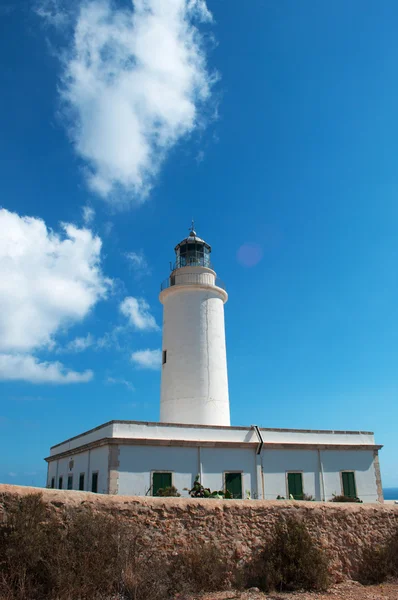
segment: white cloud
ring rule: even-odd
[[[13,381],[22,380],[37,384],[42,383],[55,383],[59,384],[82,383],[90,381],[93,377],[92,371],[88,370],[81,373],[66,369],[60,362],[41,362],[33,356],[25,354],[0,354],[0,380]]]
[[[91,224],[94,219],[95,215],[95,210],[91,207],[87,205],[82,207],[83,219],[84,223],[87,225]]]
[[[159,330],[159,328],[154,317],[149,311],[150,307],[148,303],[142,298],[126,297],[120,305],[120,310],[124,316],[128,318],[130,324],[136,329],[141,331]]]
[[[110,384],[123,385],[129,389],[130,391],[134,391],[134,387],[132,383],[127,380],[121,378],[107,377],[106,382],[106,383]]]
[[[103,276],[100,267],[101,240],[86,229],[79,229],[70,224],[63,224],[64,236],[59,235],[48,229],[41,219],[30,217],[21,217],[4,209],[0,209],[0,351],[29,351],[35,348],[50,345],[58,329],[83,319],[99,299],[105,296],[110,282]]]
[[[126,253],[126,257],[129,261],[137,276],[138,277],[151,274],[151,270],[148,264],[148,262],[142,250],[139,252],[134,252]]]
[[[89,333],[84,337],[77,337],[69,342],[66,346],[65,350],[72,352],[81,352],[87,349],[88,347],[93,346],[95,341],[92,335]]]
[[[62,235],[48,229],[41,219],[21,216],[0,208],[0,352],[2,356],[2,379],[24,379],[24,372],[28,381],[57,381],[63,383],[88,380],[87,372],[80,375],[66,370],[58,363],[41,363],[29,354],[43,347],[52,348],[55,344],[55,336],[60,329],[64,330],[70,325],[84,319],[99,299],[104,298],[111,282],[102,273],[100,266],[101,240],[86,229],[79,229],[71,224],[64,224]]]
[[[41,0],[41,2],[37,3],[35,9],[36,14],[42,18],[49,25],[57,29],[61,29],[65,27],[68,23],[70,19],[70,16],[66,10],[62,6],[61,2],[58,0]]]
[[[147,349],[133,352],[131,356],[131,360],[138,366],[141,368],[150,369],[156,370],[160,368],[161,364],[161,350],[159,349],[153,350]]]
[[[133,0],[133,9],[117,9],[107,0],[92,0],[82,4],[76,19],[72,41],[64,59],[60,90],[66,125],[77,154],[85,160],[87,181],[92,190],[110,201],[120,202],[121,198],[138,201],[144,201],[169,150],[184,136],[191,133],[203,120],[205,106],[211,95],[211,89],[216,77],[208,72],[202,35],[196,24],[212,20],[204,0]],[[64,12],[59,7],[60,19]]]

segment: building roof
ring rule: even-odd
[[[76,452],[80,448],[107,443],[123,443],[139,445],[155,444],[166,445],[210,445],[214,446],[223,445],[232,446],[237,445],[250,447],[259,442],[255,426],[238,427],[152,422],[117,420],[112,420],[55,445],[51,447],[50,459],[66,452]],[[347,447],[368,449],[382,447],[374,445],[374,434],[370,432],[353,431],[259,428],[265,449],[269,447],[308,448],[315,446],[342,448]]]

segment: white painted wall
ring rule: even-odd
[[[355,477],[358,497],[365,502],[377,502],[377,496],[376,478],[372,451],[321,451],[321,458],[323,467],[325,483],[326,499],[331,499],[333,494],[338,495],[343,493],[340,472],[343,470],[348,470],[355,471]]]
[[[164,306],[162,351],[167,351],[167,362],[162,367],[160,420],[165,423],[181,423],[211,425],[230,425],[230,419],[224,317],[224,304],[228,295],[222,290],[212,285],[210,280],[214,280],[215,274],[212,270],[201,267],[185,267],[174,272],[178,284],[162,291],[160,295],[160,300]]]
[[[378,497],[372,451],[324,450],[319,454],[317,450],[263,450],[260,458],[263,474],[263,480],[258,482],[256,465],[257,459],[255,449],[241,448],[207,448],[137,445],[119,445],[119,495],[151,495],[151,472],[156,471],[171,471],[173,475],[173,484],[183,496],[188,496],[183,488],[191,488],[196,475],[200,474],[202,484],[212,490],[224,489],[224,472],[242,471],[243,498],[249,490],[252,498],[261,497],[264,484],[264,499],[275,500],[278,495],[287,497],[287,471],[301,471],[303,475],[303,491],[318,500],[323,500],[323,489],[320,462],[321,458],[326,501],[330,500],[334,494],[342,494],[341,471],[346,470],[354,471],[355,475],[358,495],[363,502],[377,502]],[[108,486],[108,445],[78,454],[73,456],[74,466],[69,471],[69,457],[49,462],[48,486],[52,476],[56,477],[56,488],[59,476],[63,475],[63,489],[67,489],[67,474],[74,473],[74,489],[78,489],[78,480],[80,472],[85,472],[85,489],[91,491],[91,476],[94,470],[99,472],[98,492],[107,494]]]
[[[75,455],[53,460],[48,464],[47,486],[50,486],[52,477],[55,477],[55,488],[58,488],[59,482],[59,477],[62,476],[63,480],[62,489],[67,489],[67,482],[69,474],[73,476],[73,489],[78,490],[80,473],[85,473],[85,491],[91,491],[92,473],[98,470],[98,493],[108,493],[108,462],[109,446],[103,446],[92,450],[74,454]],[[73,466],[70,470],[70,463],[73,459]]]
[[[264,495],[266,500],[275,500],[277,496],[288,497],[287,484],[286,475],[287,471],[303,471],[303,493],[314,496],[317,500],[321,500],[319,470],[317,451],[305,450],[264,450],[261,457],[263,466],[264,486]]]
[[[191,488],[197,474],[201,475],[201,481],[204,487],[209,487],[212,491],[224,489],[224,472],[233,471],[242,471],[243,495],[248,489],[254,498],[256,491],[256,459],[254,451],[249,449],[219,448],[210,449],[206,448],[166,447],[152,446],[128,446],[122,445],[119,452],[119,495],[151,495],[151,472],[156,471],[172,471],[173,484],[184,497],[188,495],[184,488]]]
[[[183,491],[185,487],[191,488],[195,477],[199,470],[199,453],[197,448],[166,447],[152,446],[129,446],[121,445],[119,452],[119,495],[151,495],[151,471],[173,471],[173,484],[179,491],[182,496],[188,496],[187,492]]]
[[[377,502],[378,496],[372,451],[324,450],[320,452],[320,458],[317,450],[265,450],[262,454],[265,499],[274,500],[278,495],[286,497],[288,493],[286,475],[287,471],[303,471],[303,489],[304,493],[311,495],[317,500],[323,500],[322,478],[319,458],[321,459],[323,468],[324,496],[326,500],[332,500],[333,494],[338,495],[343,493],[341,477],[341,470],[355,471],[355,476],[358,496],[364,503]]]
[[[202,474],[202,482],[205,487],[209,487],[212,491],[224,489],[224,473],[238,471],[242,473],[242,495],[244,499],[246,495],[246,490],[250,492],[251,497],[255,498],[257,493],[256,476],[256,455],[254,449],[216,448],[201,448]]]

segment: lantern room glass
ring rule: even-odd
[[[210,257],[210,249],[206,243],[190,240],[179,245],[176,254],[176,268],[179,268],[187,266],[199,266],[211,268]]]

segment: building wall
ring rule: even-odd
[[[378,502],[378,492],[372,451],[271,450],[264,450],[260,458],[263,474],[257,468],[257,458],[255,449],[236,448],[205,448],[120,445],[119,451],[117,494],[125,495],[151,495],[151,475],[153,471],[172,471],[173,484],[183,496],[187,496],[186,488],[191,488],[196,474],[200,475],[201,483],[213,491],[224,488],[224,473],[238,471],[242,473],[242,494],[245,498],[249,491],[252,498],[275,500],[277,496],[288,497],[287,480],[287,472],[296,471],[302,472],[303,482],[303,492],[317,500],[330,500],[335,495],[342,494],[341,470],[354,470],[358,496],[365,502]],[[322,478],[321,462],[323,470]]]
[[[198,454],[198,448],[147,446],[134,446],[120,445],[119,450],[119,470],[118,493],[124,495],[134,495],[143,496],[152,494],[151,485],[151,472],[156,471],[171,471],[173,475],[173,484],[184,497],[188,495],[184,488],[191,488],[195,477],[199,471]]]
[[[350,470],[355,471],[355,475],[357,491],[358,496],[365,502],[376,502],[378,497],[373,451],[321,451],[321,458],[323,466],[325,484],[325,490],[326,500],[332,499],[333,494],[337,495],[342,493],[341,471],[346,470]]]
[[[189,495],[183,488],[191,488],[197,474],[200,475],[201,483],[213,491],[224,489],[224,472],[242,471],[242,494],[245,495],[248,490],[252,497],[256,497],[256,456],[253,450],[248,449],[220,448],[198,448],[146,446],[133,446],[121,445],[119,449],[119,470],[118,493],[124,495],[151,495],[151,475],[153,471],[171,471],[173,484],[184,497]]]
[[[313,496],[317,500],[331,500],[334,495],[339,495],[343,493],[341,475],[341,470],[354,471],[358,496],[365,502],[377,502],[378,494],[374,462],[373,451],[362,450],[358,451],[342,450],[265,450],[262,454],[262,462],[264,477],[264,499],[276,499],[277,496],[288,497],[287,480],[287,471],[301,471],[303,475],[303,493]]]
[[[242,472],[242,497],[246,497],[246,492],[250,492],[251,497],[256,497],[257,490],[256,483],[256,455],[254,449],[216,448],[201,448],[202,478],[202,482],[205,487],[209,487],[212,491],[224,489],[224,473],[238,471]]]
[[[284,497],[288,497],[287,482],[287,471],[299,471],[303,472],[303,492],[321,501],[319,468],[317,452],[312,450],[265,450],[262,454],[262,462],[264,481],[264,493],[265,499],[274,500],[279,496]]]
[[[73,489],[78,490],[80,473],[85,473],[85,491],[91,491],[92,476],[93,472],[98,472],[98,493],[108,493],[108,462],[109,450],[108,446],[103,446],[69,456],[54,460],[49,462],[47,478],[47,486],[51,486],[52,477],[55,477],[55,487],[58,488],[59,482],[59,477],[62,476],[63,480],[62,488],[67,490],[67,482],[69,474],[73,476]]]

